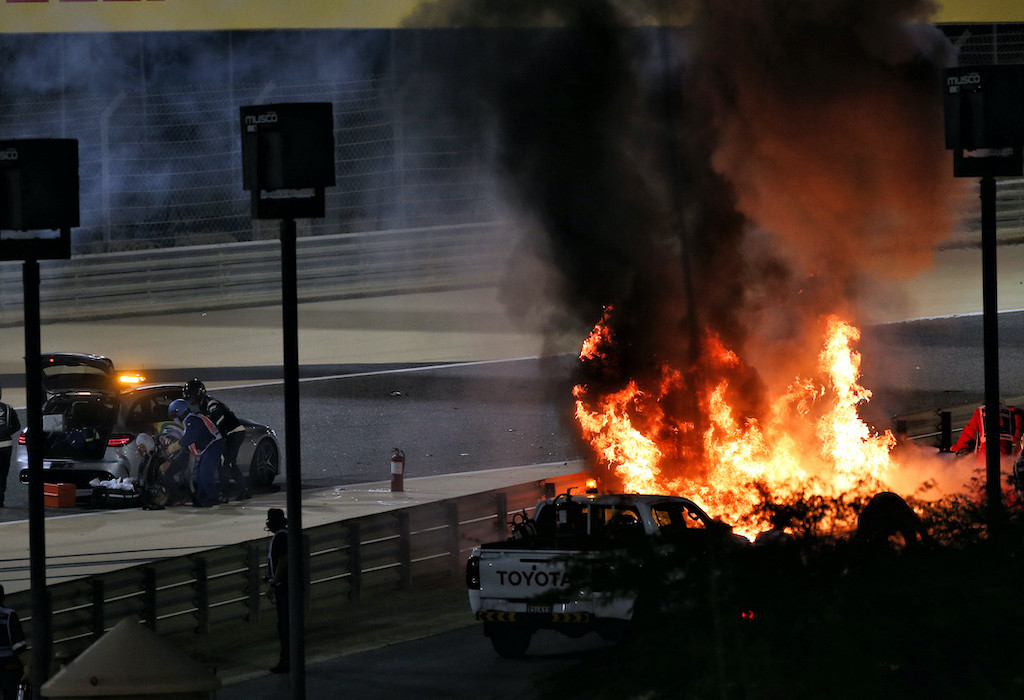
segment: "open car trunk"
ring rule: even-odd
[[[102,459],[117,413],[117,398],[109,395],[80,392],[52,396],[43,407],[44,459],[66,459],[93,461]]]

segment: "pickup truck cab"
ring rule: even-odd
[[[690,499],[674,496],[630,494],[588,494],[580,496],[567,493],[539,502],[530,518],[524,512],[513,517],[510,539],[473,548],[467,563],[466,576],[471,608],[499,655],[515,658],[525,654],[534,631],[550,628],[574,637],[593,631],[611,639],[619,639],[627,632],[641,608],[659,597],[650,592],[665,581],[637,581],[637,575],[653,558],[670,551],[698,557],[706,555],[711,547],[750,544],[746,538],[732,534],[730,526],[714,519]]]

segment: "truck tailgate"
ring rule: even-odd
[[[581,552],[532,550],[528,551],[502,550],[483,550],[480,559],[480,592],[482,597],[505,599],[511,601],[525,601],[554,595],[560,592],[564,594],[571,587],[570,566],[577,567],[580,561]]]

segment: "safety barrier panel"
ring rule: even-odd
[[[583,482],[584,474],[575,474],[424,504],[331,523],[304,530],[306,602],[310,615],[332,613],[396,591],[417,589],[462,576],[466,557],[474,546],[506,537],[510,513],[533,509],[538,500]],[[51,603],[54,657],[72,658],[125,617],[139,619],[164,637],[182,633],[209,634],[222,625],[259,622],[260,616],[273,610],[262,594],[268,542],[265,538],[170,558],[48,586]],[[32,591],[9,593],[6,601],[30,625]]]
[[[43,322],[71,321],[278,304],[281,298],[279,240],[263,241],[86,255],[40,263],[40,313]],[[302,302],[492,285],[501,272],[514,240],[500,221],[450,226],[302,237],[297,240],[298,301]],[[22,324],[22,272],[19,263],[0,264],[0,328]]]

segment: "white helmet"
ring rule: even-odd
[[[140,433],[137,437],[135,442],[137,449],[146,453],[155,451],[156,445],[153,437],[146,433]]]

